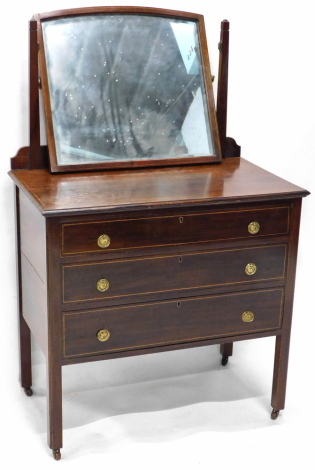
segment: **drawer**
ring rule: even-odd
[[[213,296],[162,302],[81,312],[64,313],[63,318],[63,336],[64,356],[68,357],[97,354],[124,350],[158,346],[169,344],[190,342],[242,334],[246,334],[281,328],[282,316],[283,292],[281,288],[238,294],[229,294],[221,296]]]
[[[286,244],[260,247],[195,253],[173,256],[139,258],[121,261],[108,261],[104,262],[72,265],[63,267],[63,303],[78,302],[128,296],[128,302],[131,296],[190,289],[204,288],[221,285],[254,282],[284,278],[286,259]]]
[[[88,222],[62,225],[62,255],[67,255],[92,252],[106,252],[116,250],[133,249],[211,241],[287,234],[289,225],[289,207],[274,207],[259,209],[215,212],[198,214],[194,214],[147,218],[102,221],[98,222]]]

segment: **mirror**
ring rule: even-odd
[[[101,10],[94,13],[46,15],[38,15],[41,31],[40,60],[49,153],[52,171],[61,171],[140,166],[150,166],[215,161],[220,160],[219,140],[214,109],[209,65],[202,41],[205,41],[204,31],[200,31],[200,15],[191,18],[157,14],[152,14],[152,9],[136,9],[145,11],[135,13],[130,7],[118,12]]]

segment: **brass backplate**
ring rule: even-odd
[[[245,271],[247,275],[251,275],[255,274],[257,270],[257,266],[253,263],[248,263],[245,268]]]
[[[101,248],[106,248],[110,245],[110,241],[111,241],[109,236],[105,234],[104,234],[100,236],[99,235],[97,242],[98,246]]]
[[[105,292],[109,287],[109,281],[106,279],[100,279],[97,283],[97,289],[101,292]]]
[[[254,234],[258,233],[260,229],[260,224],[258,222],[254,221],[252,222],[248,225],[248,229],[249,233]]]
[[[249,311],[245,311],[244,313],[243,311],[242,318],[243,322],[252,322],[254,320],[254,316],[253,312]]]
[[[104,342],[108,340],[110,336],[110,332],[108,330],[104,329],[97,331],[97,339],[102,342]]]

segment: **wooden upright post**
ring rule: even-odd
[[[40,145],[40,126],[39,103],[39,89],[38,82],[39,78],[38,67],[38,53],[37,30],[37,21],[32,19],[29,23],[30,26],[29,31],[29,92],[29,140],[28,163],[28,168],[31,169],[42,168],[42,161]]]
[[[223,158],[234,157],[240,157],[240,146],[237,145],[234,139],[226,136],[227,120],[227,110],[228,88],[228,71],[229,49],[229,23],[226,19],[221,22],[221,32],[219,46],[220,55],[219,60],[218,86],[217,95],[217,118],[220,140],[221,150]]]

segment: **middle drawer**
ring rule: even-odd
[[[96,263],[78,264],[63,266],[63,303],[92,301],[117,297],[146,295],[155,293],[212,287],[221,285],[254,282],[284,278],[286,261],[286,244],[251,248],[214,251],[178,255],[140,258]]]

